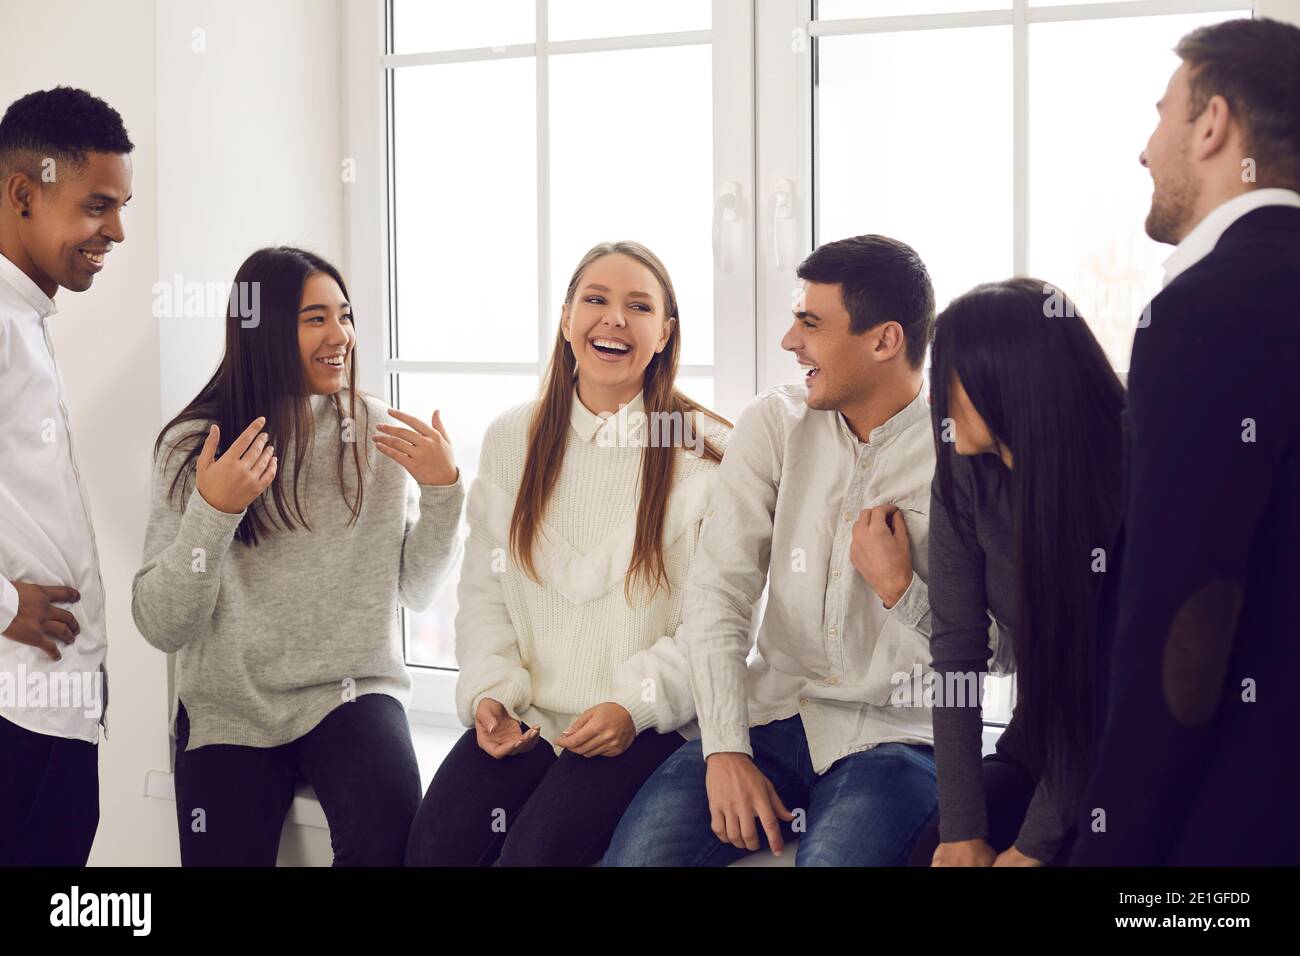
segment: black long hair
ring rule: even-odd
[[[937,318],[932,357],[931,402],[937,454],[937,477],[943,501],[952,501],[954,445],[945,433],[954,374],[997,442],[1011,451],[1012,469],[996,465],[1007,485],[1013,516],[1019,616],[1012,638],[1018,676],[1017,705],[1030,755],[1056,785],[1078,786],[1066,776],[1090,767],[1099,721],[1094,697],[1097,677],[1097,605],[1103,576],[1093,568],[1108,556],[1120,512],[1123,387],[1094,336],[1069,299],[1056,288],[1035,278],[1017,278],[979,286],[954,300]]]
[[[253,546],[275,525],[291,531],[299,524],[311,530],[299,493],[299,480],[314,439],[314,420],[300,356],[299,341],[299,307],[307,279],[318,272],[332,277],[348,300],[347,286],[338,270],[323,258],[303,249],[285,246],[256,250],[238,269],[228,302],[225,352],[217,371],[194,399],[162,429],[154,446],[155,458],[161,451],[165,434],[174,427],[190,421],[203,424],[171,441],[167,454],[185,454],[168,492],[173,502],[191,482],[209,422],[216,422],[220,429],[219,457],[256,417],[265,415],[269,443],[282,450],[293,448],[292,488],[285,489],[285,468],[279,469],[268,490],[276,515],[272,516],[264,496],[250,505],[235,535],[242,543]],[[352,512],[351,523],[360,515],[363,497],[363,460],[358,441],[340,442],[338,456],[339,487]],[[331,397],[339,422],[351,421],[358,436],[367,435],[368,420],[359,424],[358,400],[355,345],[347,360],[347,416],[340,391]],[[349,444],[355,476],[354,493],[349,501],[344,478],[345,450]]]

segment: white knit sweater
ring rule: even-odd
[[[533,553],[540,586],[516,566],[508,551],[508,530],[525,463],[528,428],[536,402],[514,407],[495,420],[485,433],[479,469],[468,499],[469,534],[458,592],[456,651],[460,670],[455,698],[462,722],[471,727],[478,704],[486,696],[500,701],[512,715],[533,726],[551,743],[585,710],[604,701],[618,702],[630,712],[637,730],[680,731],[687,739],[698,736],[687,655],[678,637],[685,580],[709,500],[717,465],[685,449],[679,452],[663,537],[670,593],[661,588],[652,598],[639,580],[630,606],[623,593],[633,546],[643,441],[648,433],[642,395],[607,421],[587,410],[574,392],[564,463],[547,507]],[[698,430],[722,449],[729,430],[708,416],[696,415]]]

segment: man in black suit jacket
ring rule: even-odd
[[[1071,862],[1076,865],[1300,865],[1300,192],[1300,28],[1268,20],[1236,20],[1195,31],[1178,44],[1181,63],[1159,105],[1160,121],[1140,159],[1153,176],[1154,194],[1146,232],[1178,247],[1166,265],[1166,284],[1138,325],[1130,370],[1124,527],[1101,620],[1110,663],[1104,682],[1105,724]]]

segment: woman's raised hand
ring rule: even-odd
[[[400,464],[422,485],[452,485],[458,480],[459,472],[455,464],[452,446],[438,411],[433,412],[431,425],[391,407],[388,414],[410,427],[404,428],[384,423],[376,425],[381,433],[372,437],[380,451]]]
[[[261,430],[266,422],[265,416],[255,419],[219,458],[214,457],[220,441],[220,429],[216,423],[211,425],[197,461],[197,489],[205,501],[215,509],[231,514],[239,514],[262,494],[276,476],[278,462],[273,447],[268,445],[269,435]]]

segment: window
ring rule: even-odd
[[[1119,371],[1127,370],[1136,318],[1158,288],[1167,249],[1149,240],[1142,229],[1151,193],[1150,177],[1136,160],[1156,121],[1155,105],[1178,61],[1172,47],[1190,29],[1250,12],[1250,2],[1119,2],[1067,5],[1067,0],[819,0],[810,24],[812,245],[869,230],[896,236],[916,247],[933,275],[938,307],[980,282],[1025,273],[1058,285],[1071,296]]]
[[[680,0],[650,5],[634,0],[504,0],[465,5],[392,0],[387,9],[386,102],[389,127],[389,318],[384,367],[395,403],[417,415],[441,408],[466,482],[475,475],[483,432],[499,413],[534,398],[556,340],[563,295],[576,262],[598,241],[632,238],[652,248],[670,270],[680,304],[682,345],[681,387],[699,401],[734,414],[754,390],[752,348],[729,348],[721,360],[717,344],[752,336],[752,274],[728,197],[713,223],[715,192],[739,198],[752,170],[748,5]],[[447,585],[429,611],[404,615],[408,662],[428,667],[454,669],[455,588]]]
[[[1158,287],[1165,250],[1142,233],[1151,182],[1136,160],[1155,121],[1154,105],[1175,65],[1174,42],[1194,26],[1251,13],[1249,0],[660,0],[486,0],[471,4],[375,0],[345,5],[347,127],[361,172],[348,194],[350,279],[357,300],[382,303],[383,321],[361,324],[365,383],[417,415],[441,408],[467,481],[476,469],[481,435],[496,414],[533,396],[550,355],[568,274],[589,245],[604,239],[638,238],[665,259],[681,298],[685,390],[731,417],[758,391],[800,374],[778,343],[788,324],[795,265],[818,243],[868,231],[892,234],[915,246],[931,268],[939,306],[978,282],[1024,272],[1059,285],[1073,297],[1118,369],[1125,369],[1137,313]],[[455,588],[449,584],[429,613],[406,616],[408,660],[424,678],[453,668]],[[991,683],[989,719],[1009,718],[1013,687]]]

